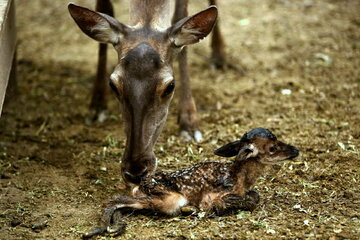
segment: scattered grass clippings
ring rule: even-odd
[[[292,1],[229,0],[219,1],[220,27],[227,45],[226,58],[234,67],[221,71],[213,71],[208,60],[210,40],[188,47],[189,64],[192,92],[196,102],[203,139],[201,143],[185,142],[178,138],[177,111],[181,83],[177,84],[177,88],[165,127],[154,149],[158,160],[158,168],[165,171],[175,170],[198,162],[212,160],[229,161],[213,155],[213,150],[242,136],[246,131],[259,126],[271,129],[278,137],[300,149],[302,155],[295,160],[268,168],[265,175],[260,178],[255,187],[261,198],[259,206],[252,212],[238,212],[230,216],[214,217],[202,212],[186,217],[174,217],[126,215],[127,231],[121,239],[313,239],[358,239],[360,235],[360,153],[360,44],[359,17],[360,1],[334,1],[322,0]],[[0,239],[76,239],[96,226],[104,202],[127,189],[121,179],[119,163],[123,154],[126,141],[119,106],[113,94],[108,95],[108,119],[103,123],[86,124],[89,114],[88,108],[97,61],[97,43],[84,35],[72,20],[67,10],[68,0],[39,0],[35,1],[16,1],[18,40],[18,94],[5,105],[0,120]],[[123,23],[128,23],[128,1],[113,0],[116,15]],[[190,1],[189,15],[207,7],[206,1]],[[113,69],[117,60],[115,51],[109,50],[109,71]],[[94,9],[94,0],[77,0],[77,4]],[[112,236],[103,236],[96,239],[119,239]],[[174,78],[179,79],[176,62]]]

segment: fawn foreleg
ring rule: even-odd
[[[220,197],[216,199],[214,199],[212,206],[212,210],[218,215],[223,215],[227,213],[230,213],[234,211],[239,210],[253,211],[257,206],[260,200],[259,194],[255,191],[251,190],[247,192],[246,193],[246,194],[242,196],[232,193],[227,194]]]

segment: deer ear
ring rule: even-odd
[[[85,34],[99,42],[106,43],[117,44],[126,32],[128,28],[127,26],[119,22],[114,18],[108,15],[102,13],[96,12],[86,8],[78,6],[74,4],[70,3],[68,7],[70,14],[74,20],[80,28]]]
[[[211,31],[216,21],[218,13],[216,6],[210,6],[210,7],[192,16],[187,17],[179,21],[173,25],[170,29],[170,39],[174,44],[175,46],[180,47],[187,45],[193,44],[198,42],[207,36]]]
[[[242,144],[241,140],[237,140],[239,141],[232,142],[225,145],[221,147],[214,151],[214,154],[219,156],[226,157],[231,157],[236,156],[239,152]]]

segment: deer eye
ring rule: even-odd
[[[117,90],[113,82],[111,81],[109,81],[109,84],[111,88],[114,92],[117,92]]]
[[[269,150],[272,154],[273,153],[277,150],[276,146],[273,146],[269,148]]]
[[[173,81],[169,83],[164,91],[162,95],[162,97],[166,97],[167,96],[173,92],[175,88],[175,82]]]
[[[109,85],[112,90],[116,95],[120,96],[121,92],[121,90],[114,84],[112,80],[110,80],[109,83]]]

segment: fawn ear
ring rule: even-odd
[[[237,140],[237,141],[232,142],[225,145],[221,147],[214,151],[214,154],[219,156],[226,157],[232,157],[238,155],[239,152],[241,148],[242,144],[241,140]]]
[[[210,7],[194,15],[184,18],[173,25],[170,29],[170,39],[174,44],[175,46],[180,47],[187,45],[193,44],[198,42],[207,36],[211,31],[216,21],[218,13],[216,6],[210,6]]]
[[[252,144],[246,144],[248,145],[244,145],[239,151],[237,155],[236,160],[245,160],[251,157],[255,157],[257,156],[259,152],[257,148]]]
[[[258,149],[252,144],[244,144],[241,140],[237,140],[239,141],[232,142],[225,145],[214,151],[214,154],[224,157],[230,157],[237,156],[237,160],[244,160],[250,157],[254,157],[258,155]]]
[[[108,15],[98,12],[93,11],[89,9],[70,3],[68,6],[69,13],[80,28],[85,34],[99,42],[106,43],[117,44],[124,35],[128,29],[127,26],[119,22],[114,18]]]

